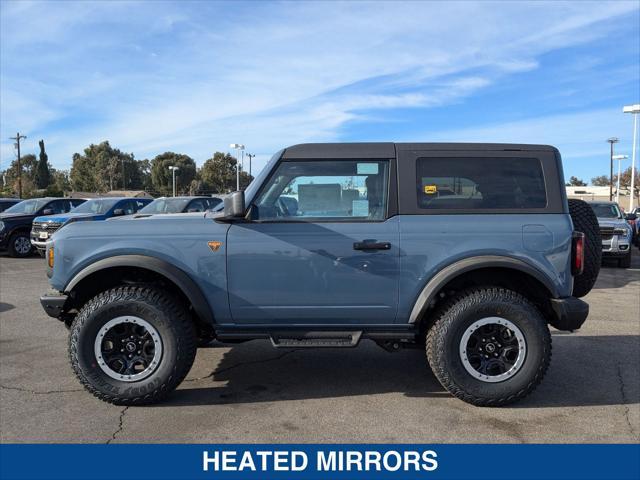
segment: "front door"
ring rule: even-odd
[[[234,322],[245,324],[371,324],[394,323],[397,311],[399,271],[399,233],[397,216],[388,217],[390,161],[342,160],[305,161],[287,160],[280,163],[251,206],[251,222],[234,224],[229,228],[227,240],[229,301]]]

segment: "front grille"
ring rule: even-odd
[[[609,240],[613,237],[614,231],[614,227],[600,227],[600,232],[602,240]]]
[[[33,222],[32,227],[33,230],[38,232],[42,231],[46,231],[50,233],[54,232],[61,227],[62,223],[58,222]]]

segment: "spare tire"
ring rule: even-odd
[[[597,279],[601,265],[602,253],[602,244],[598,220],[590,205],[585,201],[577,199],[568,199],[569,212],[573,222],[574,230],[585,234],[584,270],[581,275],[574,277],[573,296],[578,297],[582,297],[591,291]]]

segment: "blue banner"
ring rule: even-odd
[[[0,479],[7,479],[137,479],[293,479],[467,479],[481,480],[522,479],[640,479],[640,447],[636,445],[415,445],[362,444],[344,445],[275,444],[247,445],[234,444],[212,445],[144,445],[134,444],[112,445],[0,445]]]

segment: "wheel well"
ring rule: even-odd
[[[79,311],[86,302],[100,293],[115,287],[125,285],[153,285],[171,293],[185,305],[199,332],[210,331],[212,327],[200,318],[195,310],[191,301],[178,285],[162,274],[152,270],[135,266],[114,266],[95,271],[80,280],[69,293],[72,300],[72,308]]]
[[[487,267],[465,272],[450,280],[438,290],[428,308],[420,320],[420,329],[425,331],[435,319],[433,313],[455,294],[467,288],[489,286],[500,287],[514,291],[522,295],[534,304],[546,318],[553,314],[549,300],[553,295],[543,283],[528,273],[516,269],[505,267]]]

